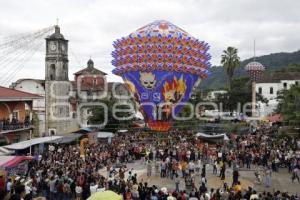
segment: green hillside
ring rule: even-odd
[[[256,61],[260,62],[261,63],[265,66],[267,71],[284,70],[288,65],[295,64],[300,64],[300,50],[297,50],[299,51],[288,53],[283,52],[281,53],[274,53],[267,55],[256,57]],[[211,76],[201,83],[200,88],[202,90],[215,89],[219,89],[226,88],[227,86],[227,77],[225,72],[223,68],[221,67],[212,67],[211,70]],[[234,76],[236,77],[247,76],[247,74],[244,68],[246,64],[252,61],[253,61],[253,57],[242,61],[240,66],[236,71]]]

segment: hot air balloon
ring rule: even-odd
[[[113,43],[114,49],[112,53],[113,58],[112,63],[115,67],[113,73],[122,77],[127,86],[140,106],[140,110],[143,114],[146,122],[149,128],[156,131],[165,131],[169,130],[176,115],[184,105],[183,103],[188,101],[193,89],[204,79],[209,75],[209,69],[211,65],[209,61],[211,57],[208,52],[209,46],[206,42],[196,39],[180,28],[167,21],[159,20],[145,26],[132,33],[128,36],[117,40]]]

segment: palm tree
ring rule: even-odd
[[[221,63],[226,71],[228,77],[229,83],[229,90],[231,90],[232,80],[232,78],[234,74],[235,69],[240,65],[240,59],[238,55],[238,51],[236,48],[232,47],[228,47],[227,49],[223,51],[223,55],[221,57]]]

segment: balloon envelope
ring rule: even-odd
[[[115,49],[112,53],[113,59],[112,63],[115,67],[113,73],[121,76],[136,100],[140,106],[140,110],[143,114],[148,125],[152,130],[165,131],[169,129],[172,121],[176,115],[190,98],[193,88],[197,86],[200,81],[208,76],[211,64],[209,62],[210,56],[207,52],[209,48],[208,44],[189,35],[183,30],[169,22],[160,20],[162,21],[156,21],[141,28],[127,37],[121,39],[114,42]]]

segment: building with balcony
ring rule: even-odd
[[[30,138],[30,131],[34,129],[32,118],[33,106],[33,101],[44,98],[38,95],[20,91],[0,86],[0,131],[1,143],[5,142],[10,143],[26,140]]]
[[[40,136],[43,136],[45,131],[45,80],[37,79],[20,79],[15,82],[13,82],[10,86],[10,88],[21,91],[41,96],[43,98],[38,99],[34,99],[33,102],[32,108],[33,112],[37,115],[37,119],[39,120],[39,124],[40,124],[38,132],[40,133]]]

